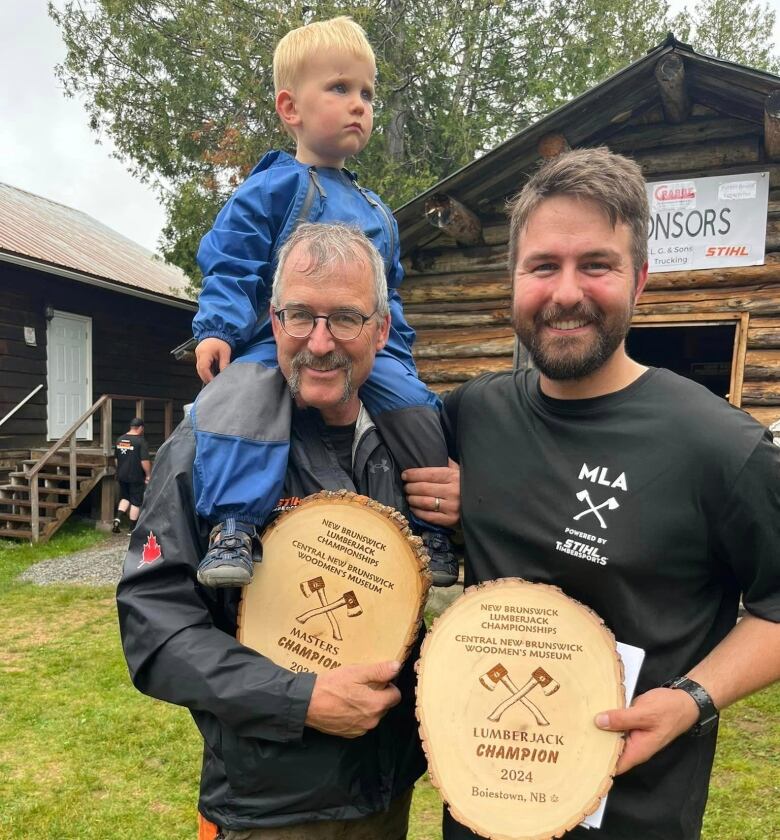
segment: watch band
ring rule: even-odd
[[[697,737],[711,731],[716,725],[719,718],[719,713],[709,693],[698,683],[687,677],[680,677],[662,684],[664,687],[683,690],[691,696],[699,708],[699,720],[689,731],[690,736]]]

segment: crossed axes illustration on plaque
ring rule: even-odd
[[[341,607],[346,607],[346,616],[351,617],[362,615],[362,609],[354,592],[350,591],[344,592],[340,598],[330,603],[327,602],[325,592],[325,584],[322,577],[316,577],[300,583],[301,591],[306,598],[316,594],[320,602],[321,606],[309,610],[297,616],[296,620],[303,625],[310,619],[319,615],[326,615],[330,624],[334,641],[342,641],[343,637],[335,613]]]
[[[519,690],[510,677],[506,669],[501,663],[498,663],[479,677],[480,684],[489,691],[493,691],[500,682],[510,691],[510,695],[491,711],[487,718],[493,722],[499,722],[502,716],[510,707],[518,702],[522,703],[525,707],[534,717],[538,726],[548,726],[549,722],[541,711],[527,696],[536,686],[540,686],[545,696],[550,696],[560,688],[560,684],[551,677],[543,668],[539,667],[533,671],[531,677]]]

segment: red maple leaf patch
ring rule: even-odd
[[[154,534],[150,531],[149,536],[143,548],[141,563],[139,566],[145,564],[150,564],[163,557],[162,554],[161,548]]]

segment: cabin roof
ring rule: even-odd
[[[516,191],[539,163],[538,143],[547,133],[563,133],[571,147],[592,146],[607,142],[610,136],[624,128],[629,120],[661,104],[654,72],[657,61],[667,53],[677,53],[684,61],[688,95],[693,102],[707,106],[724,115],[763,125],[765,97],[780,87],[779,76],[698,53],[678,40],[670,33],[664,42],[651,50],[644,56],[516,134],[480,158],[468,164],[403,205],[395,213],[400,231],[402,252],[406,253],[437,236],[439,232],[424,219],[424,202],[437,193],[447,193],[478,212],[491,203]]]
[[[181,269],[165,262],[142,246],[127,238],[85,213],[7,184],[0,183],[0,262],[14,263],[89,284],[111,289],[120,293],[156,300],[163,303],[189,309],[196,308],[188,290],[188,278]]]

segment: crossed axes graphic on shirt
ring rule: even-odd
[[[513,705],[518,702],[522,703],[533,715],[538,726],[548,726],[549,722],[541,711],[527,696],[538,684],[546,696],[550,696],[560,688],[560,684],[551,677],[543,668],[539,667],[533,671],[531,677],[519,690],[509,676],[507,671],[501,663],[497,663],[494,667],[479,677],[480,685],[492,692],[499,683],[503,684],[510,692],[510,696],[505,698],[498,706],[489,713],[488,719],[494,722],[498,722],[504,713]]]
[[[573,517],[574,520],[578,520],[589,513],[593,513],[598,519],[602,528],[606,529],[607,525],[599,510],[605,507],[609,510],[617,509],[620,505],[615,497],[610,497],[604,502],[598,505],[594,505],[587,490],[582,490],[576,494],[576,498],[580,501],[586,501],[589,507],[585,510]]]

